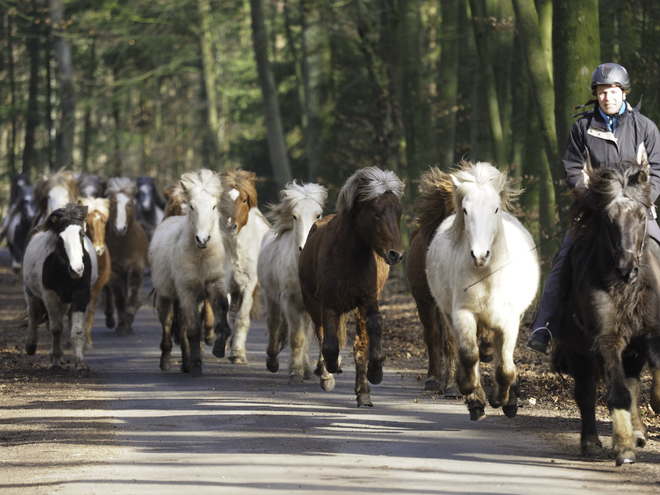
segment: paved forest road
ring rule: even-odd
[[[254,321],[248,340],[249,365],[236,365],[214,358],[207,349],[203,377],[193,378],[178,371],[178,362],[169,373],[158,370],[160,329],[149,302],[138,313],[134,335],[121,339],[102,325],[102,310],[98,310],[94,336],[95,349],[88,353],[88,360],[100,385],[90,384],[89,393],[53,407],[34,406],[34,414],[60,428],[73,418],[85,428],[78,442],[51,442],[34,448],[45,448],[50,453],[41,460],[36,449],[34,463],[22,467],[20,476],[3,475],[0,463],[0,493],[133,494],[162,494],[342,493],[405,494],[470,493],[495,494],[589,494],[656,493],[652,485],[638,485],[631,466],[616,469],[612,460],[582,461],[576,455],[577,445],[561,445],[560,440],[530,433],[524,408],[513,421],[488,407],[486,420],[471,423],[464,403],[424,396],[414,376],[386,368],[383,383],[372,388],[373,408],[357,408],[353,392],[352,358],[344,351],[345,371],[333,392],[323,392],[315,379],[300,386],[289,386],[286,370],[289,350],[283,351],[279,373],[273,375],[265,369],[265,324]],[[92,426],[100,422],[108,426],[105,433]],[[173,358],[181,356],[176,347]]]

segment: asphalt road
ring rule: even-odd
[[[315,379],[298,386],[288,386],[288,348],[282,353],[279,373],[271,374],[265,367],[266,330],[263,322],[254,322],[248,337],[248,365],[233,365],[206,352],[203,377],[193,378],[178,371],[177,362],[168,373],[158,370],[160,327],[149,303],[140,308],[133,335],[121,339],[102,325],[102,310],[97,311],[93,350],[86,355],[102,385],[90,390],[86,402],[96,404],[90,409],[69,406],[38,411],[56,421],[64,414],[103,418],[112,424],[112,442],[90,445],[64,446],[59,462],[36,462],[24,479],[0,486],[0,493],[133,494],[168,494],[341,493],[408,494],[469,493],[492,494],[585,494],[658,493],[658,489],[631,481],[629,467],[615,468],[613,460],[585,461],[576,456],[577,446],[562,445],[560,440],[533,431],[523,408],[513,420],[488,407],[486,420],[471,423],[464,403],[425,396],[413,374],[393,371],[386,364],[384,382],[372,388],[373,408],[357,408],[353,391],[352,357],[344,350],[345,372],[337,377],[337,387],[332,392],[323,392]],[[172,357],[179,360],[180,354],[176,347]]]

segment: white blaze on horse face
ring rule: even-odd
[[[62,186],[56,186],[49,191],[48,196],[48,214],[49,214],[58,209],[63,207],[70,202],[69,195],[67,189]]]
[[[63,241],[65,250],[69,261],[69,267],[72,277],[79,278],[83,275],[84,270],[83,255],[84,255],[82,237],[82,227],[79,225],[68,225],[59,235]]]
[[[293,228],[295,242],[299,253],[301,252],[305,245],[309,232],[316,221],[321,218],[322,210],[316,201],[310,199],[306,199],[300,202],[292,209],[294,229]]]
[[[234,188],[230,190],[228,194],[232,200],[232,201],[236,201],[236,200],[240,194],[240,192],[236,189]]]
[[[462,204],[466,230],[470,247],[470,254],[476,267],[486,266],[492,254],[492,244],[498,232],[500,216],[501,199],[495,190],[488,188],[479,190],[475,189],[466,194]]]
[[[234,217],[230,216],[228,219],[228,225],[232,234],[235,235],[238,233],[238,220]],[[234,203],[237,199],[240,195],[240,193],[237,189],[233,188],[228,192],[229,197],[231,198]],[[235,205],[235,209],[238,209],[239,205]]]
[[[114,223],[114,227],[117,233],[121,235],[125,234],[127,229],[127,205],[130,199],[125,193],[118,193],[116,196],[116,218]]]
[[[142,197],[141,203],[144,210],[149,211],[152,207],[152,200],[153,202],[151,187],[147,184],[142,184],[139,189],[141,193],[141,199]]]
[[[218,199],[205,191],[201,191],[192,198],[188,203],[189,207],[187,213],[189,224],[194,235],[195,242],[198,248],[203,249],[207,247],[216,228],[219,220],[218,205]]]
[[[95,186],[91,185],[87,185],[81,192],[82,193],[81,195],[85,197],[92,197],[96,191]]]

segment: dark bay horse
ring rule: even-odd
[[[114,327],[114,306],[116,305],[118,317],[117,330],[117,335],[125,335],[132,332],[132,322],[140,305],[139,292],[142,285],[143,275],[148,263],[148,255],[149,241],[143,229],[135,219],[134,206],[137,189],[135,183],[129,178],[113,178],[108,181],[106,195],[110,201],[110,216],[107,224],[105,241],[110,254],[111,264],[111,276],[104,293],[106,304],[106,326],[110,328]]]
[[[389,267],[400,262],[404,256],[400,230],[402,209],[400,201],[405,186],[394,173],[374,167],[366,167],[355,172],[341,189],[337,201],[337,214],[320,220],[312,227],[299,259],[299,272],[303,301],[313,321],[321,352],[317,365],[317,372],[321,377],[321,386],[325,391],[334,388],[334,374],[339,368],[339,352],[346,340],[346,314],[353,310],[356,322],[356,338],[354,344],[356,375],[355,389],[358,406],[372,406],[369,382],[379,384],[383,377],[382,366],[385,359],[381,344],[383,321],[378,305],[378,298],[389,273]]]
[[[657,246],[648,236],[648,213],[652,205],[648,163],[641,155],[637,161],[629,160],[593,170],[588,160],[585,167],[586,175],[584,183],[573,190],[578,203],[571,216],[571,231],[574,237],[574,244],[562,269],[562,285],[567,296],[560,328],[557,333],[552,357],[556,370],[569,372],[575,379],[575,398],[582,417],[581,446],[583,455],[596,455],[603,449],[597,433],[595,411],[597,378],[602,377],[607,389],[606,399],[612,419],[612,446],[617,465],[636,462],[636,448],[646,443],[646,429],[637,410],[640,393],[639,373],[648,360],[654,369],[660,368],[660,265]],[[651,394],[657,396],[657,381]]]
[[[425,384],[426,390],[442,393],[447,397],[456,398],[462,397],[456,382],[456,363],[454,339],[446,327],[444,320],[438,309],[428,284],[426,272],[426,254],[437,229],[445,218],[452,214],[454,210],[451,176],[437,168],[431,168],[420,177],[420,192],[417,202],[417,226],[411,235],[406,266],[406,274],[423,328],[423,334],[429,359],[427,377]]]

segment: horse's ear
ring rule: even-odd
[[[459,188],[462,184],[462,183],[454,174],[450,174],[451,179],[454,187],[455,189]]]
[[[637,163],[641,165],[643,170],[648,174],[649,168],[649,164],[646,149],[644,143],[640,143],[637,153]]]
[[[589,182],[589,176],[593,171],[589,150],[585,148],[584,156],[585,154],[585,160],[582,171],[583,179],[583,183],[586,187]]]

